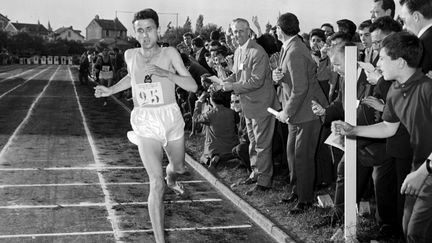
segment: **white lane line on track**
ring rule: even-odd
[[[145,168],[141,166],[137,167],[127,166],[96,166],[98,167],[92,166],[88,166],[90,167],[51,167],[43,168],[45,167],[37,168],[8,168],[6,167],[0,168],[0,171],[55,171],[82,170],[93,170],[97,171],[118,170],[131,170],[142,169],[144,170]]]
[[[9,139],[0,152],[0,159],[1,161],[5,153],[11,144],[13,140],[17,135],[18,133],[22,128],[28,121],[32,113],[35,106],[38,102],[47,88],[50,84],[54,77],[60,67],[61,66],[59,66],[50,78],[48,82],[45,86],[41,92],[33,102],[28,111],[26,116],[23,120],[15,130],[13,134],[9,137]],[[31,79],[42,72],[48,70],[46,69],[42,70],[42,71],[28,79],[29,80]],[[1,95],[0,98],[2,97]]]
[[[112,203],[112,200],[104,179],[102,174],[98,169],[97,173],[101,186],[104,196],[106,207],[108,213],[108,217],[111,223],[113,229],[114,235],[116,242],[121,242],[120,238],[122,237],[122,233],[120,231],[119,224],[119,220],[118,220],[114,209],[108,205]],[[72,73],[69,67],[68,68],[69,74],[73,87],[80,113],[82,118],[83,124],[92,152],[96,166],[97,167],[103,167],[104,165],[100,160],[97,149],[89,128],[87,124],[87,120],[83,111],[74,81]]]
[[[111,203],[101,203],[83,202],[78,204],[66,204],[44,205],[16,205],[0,206],[0,210],[8,210],[31,209],[51,209],[72,208],[93,207],[109,207],[111,208],[116,206],[120,206],[147,205],[149,202],[133,202]],[[217,202],[221,202],[223,199],[215,198],[208,198],[206,199],[184,200],[168,200],[163,202],[166,204],[175,204],[196,203]]]
[[[132,110],[128,107],[122,102],[117,99],[116,97],[112,95],[113,96],[110,96],[113,100],[121,106],[127,111],[128,111],[130,114]]]
[[[114,95],[110,95],[112,96],[108,96],[112,99],[117,103],[128,112],[131,113],[132,110],[128,107],[122,102],[117,99]],[[99,85],[99,83],[95,82],[97,81],[91,80],[89,81],[93,82],[95,85]]]
[[[54,95],[47,95],[43,97],[46,98],[74,98],[74,96],[56,95],[58,96]],[[29,98],[33,98],[37,96],[35,95],[10,95],[7,97],[14,97]]]
[[[58,187],[79,186],[99,186],[102,184],[98,183],[86,183],[76,182],[78,183],[73,183],[53,184],[16,184],[4,185],[0,185],[0,189],[8,188],[39,187]],[[137,185],[147,185],[150,183],[148,182],[108,182],[104,184],[107,185]],[[190,181],[178,181],[182,183],[189,184],[206,183],[206,181],[200,180],[194,180]]]
[[[49,69],[47,68],[45,69],[44,69],[27,79],[22,83],[7,91],[1,95],[0,94],[0,99],[4,97],[6,95],[18,88],[22,86],[43,72],[47,71]],[[57,68],[56,73],[58,69],[59,68]]]
[[[164,230],[167,231],[172,232],[179,231],[188,231],[207,230],[214,230],[233,229],[248,228],[252,228],[252,225],[248,224],[244,224],[246,225],[239,225],[219,226],[202,227],[198,227],[178,228],[169,228]],[[152,232],[152,230],[151,229],[145,230],[125,230],[122,232],[129,233],[143,233]]]
[[[34,70],[36,69],[31,69],[26,71],[12,76],[4,79],[2,80],[0,80],[0,84],[2,82],[4,82],[11,79],[21,76],[33,70]]]
[[[92,232],[75,232],[55,233],[51,233],[29,234],[5,235],[0,235],[0,239],[23,238],[49,237],[75,236],[94,235],[111,235],[115,233],[111,231],[94,231]],[[170,232],[183,231],[190,231],[213,230],[218,230],[241,229],[246,229],[254,227],[250,224],[243,224],[241,225],[218,226],[210,227],[199,227],[177,228],[168,228],[164,230]],[[150,233],[154,230],[150,229],[145,229],[141,230],[120,230],[121,233]]]

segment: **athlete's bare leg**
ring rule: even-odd
[[[164,243],[164,207],[163,200],[165,185],[163,174],[162,161],[163,150],[162,149],[162,144],[158,141],[151,139],[147,138],[139,137],[138,142],[138,148],[142,161],[147,172],[149,177],[150,183],[150,190],[148,198],[148,208],[155,239],[157,243]]]
[[[172,141],[168,141],[167,145],[165,148],[169,162],[168,167],[167,165],[166,170],[167,178],[166,176],[168,186],[173,186],[176,184],[178,176],[185,173],[186,171],[184,163],[185,161],[185,147],[184,136],[180,138],[180,139]]]

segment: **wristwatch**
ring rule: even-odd
[[[429,174],[432,174],[432,170],[431,159],[427,158],[429,159],[426,159],[426,168]]]

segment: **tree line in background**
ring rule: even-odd
[[[188,16],[183,26],[176,27],[172,27],[170,21],[166,30],[161,39],[161,41],[167,43],[171,46],[175,46],[183,41],[183,34],[190,32],[194,34],[194,36],[200,36],[204,40],[210,40],[210,32],[215,31],[222,32],[222,27],[215,24],[209,23],[204,26],[204,15],[199,15],[197,19],[195,27],[195,31],[192,31],[192,22]]]
[[[71,41],[60,39],[52,41],[48,41],[40,36],[34,35],[29,34],[25,32],[21,32],[14,35],[11,35],[4,31],[0,31],[0,48],[7,50],[10,55],[22,57],[29,57],[35,55],[76,55],[80,54],[85,51],[84,45],[82,43],[75,41]]]
[[[15,35],[11,35],[4,31],[0,31],[0,50],[7,51],[9,55],[24,57],[30,57],[36,55],[51,55],[55,56],[72,55],[81,55],[86,49],[83,43],[75,41],[71,41],[60,39],[49,41],[39,36],[29,34],[25,32],[21,32]],[[192,22],[188,16],[183,26],[176,27],[172,27],[170,22],[167,27],[167,29],[161,38],[161,41],[167,43],[171,46],[175,46],[183,41],[183,34],[190,32],[195,34],[195,36],[199,36],[205,40],[208,40],[212,31],[222,31],[222,27],[216,25],[211,23],[204,25],[204,16],[200,14],[196,22],[195,31],[192,31]],[[128,37],[131,42],[132,43],[137,41],[132,37]],[[93,49],[97,49],[96,45],[88,48]]]

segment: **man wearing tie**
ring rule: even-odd
[[[287,154],[290,171],[290,177],[292,188],[292,193],[286,198],[282,199],[283,202],[293,202],[298,200],[297,204],[289,212],[294,214],[300,213],[311,207],[314,196],[314,190],[315,166],[314,159],[321,125],[318,116],[314,115],[310,106],[313,100],[326,107],[328,103],[318,83],[316,75],[316,64],[312,58],[308,49],[298,35],[299,31],[299,22],[296,16],[291,13],[285,13],[278,18],[276,29],[279,40],[283,42],[281,57],[280,67],[273,71],[273,81],[280,82],[283,88],[283,97],[285,100],[283,110],[279,112],[276,118],[282,122],[288,123],[288,129]]]
[[[420,64],[421,70],[426,74],[432,71],[432,5],[431,1],[425,0],[400,0],[401,7],[401,11],[400,16],[403,21],[404,25],[404,29],[406,29],[417,35],[422,43],[423,47],[423,51],[422,58]]]
[[[268,107],[278,110],[280,108],[272,82],[268,56],[263,48],[253,40],[249,38],[251,30],[248,21],[241,18],[233,20],[232,27],[234,38],[239,45],[235,52],[234,57],[233,74],[223,81],[221,86],[224,91],[232,91],[240,96],[240,103],[245,116],[248,135],[250,141],[249,150],[252,172],[248,178],[243,182],[246,184],[257,184],[245,194],[250,195],[256,191],[263,191],[268,190],[271,186],[271,178],[273,173],[272,152],[272,139],[275,124],[274,117],[266,111]]]

